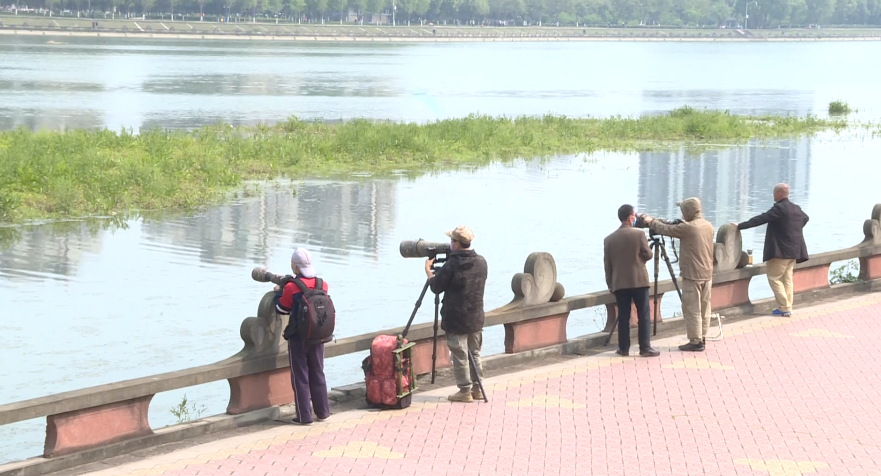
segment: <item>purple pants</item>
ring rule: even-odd
[[[293,389],[295,393],[295,406],[298,418],[302,422],[313,422],[312,406],[318,419],[325,419],[329,417],[329,404],[325,377],[323,368],[324,352],[324,344],[306,344],[298,337],[294,336],[288,341],[289,359],[291,371]]]

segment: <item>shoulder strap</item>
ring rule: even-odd
[[[309,289],[299,278],[295,278],[290,282],[293,282],[299,289],[301,293],[305,294]]]
[[[323,292],[324,283],[322,279],[317,277],[316,276],[315,286],[315,290],[321,291]]]

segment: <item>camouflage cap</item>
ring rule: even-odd
[[[455,228],[454,230],[446,232],[446,235],[454,240],[455,240],[466,245],[470,245],[474,238],[474,234],[472,230],[466,226],[460,225]]]

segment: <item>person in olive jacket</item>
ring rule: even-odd
[[[481,376],[474,374],[469,365],[468,352],[473,356],[477,368],[482,372],[480,353],[482,345],[482,330],[485,321],[484,306],[484,293],[488,270],[486,260],[470,248],[474,237],[472,230],[464,225],[446,233],[451,238],[451,250],[444,265],[434,275],[433,270],[434,259],[427,259],[425,267],[432,292],[436,294],[444,293],[441,315],[441,327],[445,332],[450,353],[455,378],[460,391],[448,397],[451,402],[471,402],[475,399],[483,399],[477,379]]]
[[[769,211],[741,223],[733,223],[740,231],[766,224],[768,225],[764,243],[763,260],[766,264],[767,276],[778,306],[772,314],[785,317],[791,316],[793,303],[793,275],[794,265],[808,260],[808,254],[802,228],[809,222],[809,217],[800,207],[789,200],[790,187],[783,182],[774,186],[773,195],[775,203]]]

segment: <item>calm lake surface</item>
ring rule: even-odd
[[[616,228],[615,209],[626,201],[655,216],[678,218],[675,202],[690,195],[702,197],[706,217],[716,225],[747,218],[771,206],[771,187],[781,180],[792,184],[793,198],[813,217],[806,233],[811,253],[858,244],[863,223],[875,205],[881,141],[848,132],[709,150],[554,157],[406,177],[346,176],[336,180],[263,183],[259,193],[191,215],[153,216],[112,226],[105,222],[69,222],[0,228],[0,404],[214,362],[236,353],[242,345],[238,332],[242,319],[255,314],[258,300],[271,286],[250,280],[250,268],[263,265],[280,274],[289,270],[289,254],[297,245],[311,248],[319,274],[328,280],[339,314],[337,337],[404,325],[424,280],[422,261],[401,259],[397,244],[406,239],[444,240],[443,230],[466,223],[476,231],[475,249],[488,259],[487,308],[495,308],[511,300],[510,281],[532,251],[548,251],[556,258],[560,281],[571,295],[603,289],[601,239]],[[874,91],[881,67],[863,59],[878,56],[880,44],[743,44],[584,43],[580,44],[342,45],[61,39],[62,45],[47,45],[43,40],[0,37],[0,128],[138,127],[192,127],[219,121],[238,123],[281,120],[291,114],[312,118],[368,117],[422,121],[471,113],[600,115],[657,112],[687,104],[744,113],[822,113],[829,100],[843,98],[860,108],[860,117],[881,118],[881,99]],[[205,415],[224,412],[229,394],[226,381],[155,396],[150,417],[154,428],[175,423],[168,410],[184,396],[206,408]],[[39,455],[44,435],[44,419],[0,427],[0,462]],[[327,373],[332,387],[361,380],[359,355],[328,360]],[[568,334],[573,337],[596,331],[604,324],[604,312],[589,310],[571,314]],[[502,352],[502,328],[487,329],[486,353]],[[765,228],[744,232],[745,246],[760,251]],[[752,286],[756,296],[771,296],[765,281],[756,278]],[[668,295],[664,315],[678,311],[678,300]],[[416,322],[431,320],[428,300]]]
[[[602,116],[664,111],[686,104],[696,107],[729,109],[736,113],[763,113],[824,114],[830,100],[845,99],[868,115],[881,116],[881,97],[876,93],[881,62],[869,60],[881,56],[881,42],[761,43],[671,43],[647,42],[404,44],[299,44],[252,41],[163,40],[0,36],[0,128],[129,127],[196,127],[221,121],[238,124],[279,121],[289,117],[336,119],[358,117],[414,121],[463,116],[477,112],[494,115],[553,114]]]

